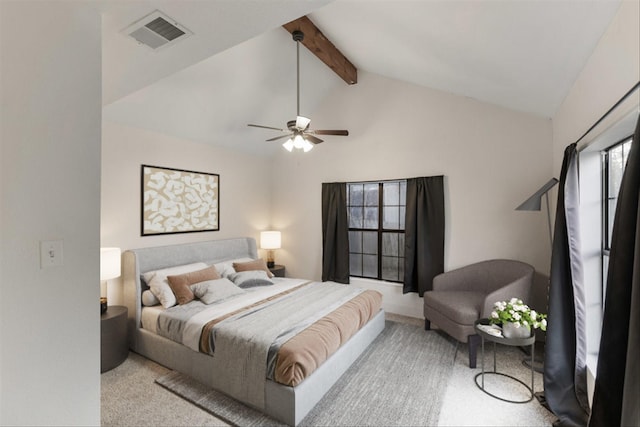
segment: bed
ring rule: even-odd
[[[222,380],[218,374],[224,360],[222,346],[218,355],[213,351],[213,356],[161,335],[149,327],[143,327],[143,320],[155,315],[150,307],[143,307],[143,292],[148,289],[142,275],[151,271],[199,262],[211,265],[242,259],[258,259],[255,240],[251,238],[232,239],[128,250],[123,255],[124,296],[129,315],[128,323],[130,344],[132,350],[167,367],[192,377],[198,381],[248,404],[289,425],[297,425],[378,335],[384,328],[384,310],[378,309],[366,323],[309,375],[295,385],[284,385],[271,378],[267,378],[259,385],[264,388],[263,401],[259,404],[238,394],[227,379]],[[309,292],[321,285],[348,288],[341,285],[321,284],[293,279],[274,279],[277,285],[269,292],[276,292],[276,289],[302,288]]]

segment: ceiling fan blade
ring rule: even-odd
[[[303,131],[307,129],[309,125],[311,120],[308,118],[301,116],[297,116],[296,123],[296,128],[299,130]]]
[[[349,134],[348,130],[314,130],[313,133],[319,135],[331,135],[344,136],[348,136]]]
[[[268,142],[275,141],[284,138],[291,137],[291,134],[287,134],[276,137],[265,140]]]
[[[305,134],[304,137],[306,139],[315,144],[318,144],[323,142],[323,140],[318,138],[314,136],[309,134]]]
[[[253,124],[249,124],[246,126],[255,127],[269,129],[273,130],[277,130],[282,132],[286,132],[289,130],[285,129],[279,128],[267,126]]]

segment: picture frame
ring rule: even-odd
[[[141,169],[141,236],[147,236],[196,232],[219,231],[220,227],[219,214],[220,177],[218,174],[155,166],[142,164]]]

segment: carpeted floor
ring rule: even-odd
[[[228,425],[224,421],[201,409],[155,383],[155,380],[171,372],[167,369],[132,352],[128,359],[120,366],[102,375],[102,425]],[[442,399],[440,413],[436,420],[425,418],[424,425],[508,425],[549,426],[556,419],[535,400],[525,404],[514,404],[500,401],[487,395],[477,388],[473,379],[479,369],[468,369],[467,346],[460,344],[458,348],[440,397]],[[517,348],[498,346],[498,370],[517,376],[526,382],[530,381],[530,371],[521,364],[523,353]],[[506,393],[511,397],[523,392],[506,381],[492,384],[496,391]],[[422,320],[389,315],[390,319],[422,327]],[[542,376],[536,373],[536,392],[542,389]],[[427,399],[419,403],[426,408],[430,405]],[[420,364],[411,368],[414,372],[420,370]]]

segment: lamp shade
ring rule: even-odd
[[[119,277],[121,274],[121,252],[120,248],[100,248],[100,280],[107,280]]]
[[[541,211],[541,198],[554,186],[559,182],[556,178],[551,178],[551,179],[520,205],[515,209],[521,211]]]
[[[277,231],[264,231],[260,233],[260,245],[262,249],[272,250],[281,248],[281,232]]]

